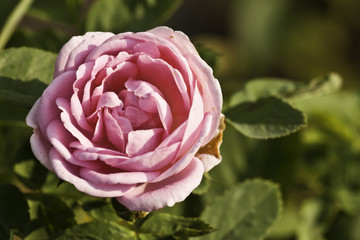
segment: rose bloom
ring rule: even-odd
[[[134,211],[151,211],[183,201],[200,183],[204,173],[208,171],[220,162],[221,158],[218,149],[221,142],[221,120],[222,96],[219,83],[214,77],[211,69],[200,57],[193,45],[185,34],[166,27],[159,27],[148,31],[135,33],[129,32],[117,34],[103,32],[91,32],[71,38],[62,48],[55,63],[54,79],[34,105],[27,117],[27,124],[35,130],[29,141],[35,156],[45,166],[60,178],[73,184],[80,191],[96,197],[115,197],[121,204]]]

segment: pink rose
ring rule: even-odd
[[[56,60],[54,79],[34,105],[27,117],[27,124],[35,129],[30,141],[33,152],[40,162],[62,179],[71,183],[79,190],[90,195],[101,197],[116,197],[118,201],[131,210],[150,211],[165,207],[184,200],[199,184],[204,173],[220,162],[221,156],[213,150],[219,147],[220,141],[210,142],[217,135],[221,116],[222,96],[219,84],[212,74],[212,69],[203,61],[186,35],[166,27],[159,27],[146,32],[113,34],[101,32],[91,32],[71,38],[62,48]]]

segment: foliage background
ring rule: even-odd
[[[211,179],[204,183],[207,193],[203,195],[193,194],[184,202],[160,211],[187,217],[202,217],[211,220],[203,210],[208,205],[217,204],[220,212],[225,211],[215,196],[226,196],[227,191],[247,179],[258,178],[270,180],[280,186],[284,207],[281,216],[268,232],[265,239],[278,240],[298,239],[303,240],[331,239],[355,240],[360,239],[360,97],[359,93],[360,63],[360,2],[356,0],[200,0],[170,1],[150,0],[146,1],[84,0],[35,0],[7,43],[6,48],[28,46],[56,53],[71,36],[94,30],[116,32],[145,30],[160,24],[185,32],[197,45],[209,62],[214,66],[215,74],[222,86],[226,108],[234,93],[240,91],[246,82],[254,78],[273,77],[293,80],[300,83],[329,72],[337,72],[343,77],[344,83],[341,91],[323,96],[315,96],[291,103],[307,114],[308,127],[287,137],[270,140],[248,139],[229,125],[225,131],[222,149],[223,162],[210,173]],[[71,186],[65,184],[56,189],[57,179],[34,160],[28,142],[32,130],[23,124],[28,109],[6,103],[0,98],[1,111],[0,122],[0,183],[16,183],[27,195],[31,217],[40,216],[38,221],[32,221],[26,230],[20,223],[18,231],[30,234],[24,239],[35,239],[39,236],[51,235],[90,218],[109,218],[101,203],[94,199],[83,200]],[[0,26],[4,26],[6,19],[19,1],[6,0],[0,2]],[[229,212],[221,221],[236,221]],[[59,219],[53,218],[52,211],[65,213]],[[66,194],[78,200],[55,198]],[[246,208],[248,203],[240,202],[236,209]],[[44,199],[39,200],[38,192],[49,194]],[[258,227],[256,223],[248,225],[244,231]],[[46,85],[40,83],[34,91],[41,91]],[[6,85],[6,79],[1,77],[0,88]],[[258,239],[249,233],[243,239]],[[28,229],[36,229],[32,234]],[[222,238],[232,239],[230,235]]]

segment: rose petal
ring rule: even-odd
[[[182,77],[182,81],[176,81],[176,83],[180,89],[184,89],[183,86],[192,94],[191,92],[193,88],[193,84],[194,80],[193,78],[193,74],[186,59],[182,53],[179,49],[174,43],[163,37],[157,35],[151,32],[151,30],[146,32],[141,32],[131,35],[131,38],[137,39],[137,40],[153,42],[158,45],[159,50],[161,55],[161,59],[168,64],[174,69],[178,70],[182,74],[178,74]],[[192,43],[187,43],[190,44]]]
[[[152,113],[157,112],[164,128],[167,134],[169,134],[173,121],[171,109],[167,103],[164,99],[162,94],[156,87],[151,84],[147,82],[130,79],[125,84],[126,88],[130,91],[134,92],[135,95],[139,97],[138,104],[140,108],[144,111]]]
[[[122,90],[124,89],[124,83],[130,78],[135,78],[138,74],[138,70],[137,65],[133,63],[128,61],[125,61],[116,66],[116,67],[112,73],[107,76],[104,80],[104,91],[114,91],[112,92],[118,93]]]
[[[52,168],[57,176],[62,179],[71,183],[80,191],[96,197],[117,197],[121,196],[131,189],[136,185],[133,184],[120,184],[116,185],[98,184],[91,182],[85,180],[79,177],[79,168],[74,166],[63,159],[63,158],[53,147],[49,154],[51,160],[51,164]]]
[[[66,99],[62,98],[56,98],[56,103],[58,107],[62,112],[61,111],[60,117],[63,123],[64,123],[64,127],[76,138],[78,139],[80,143],[86,147],[93,147],[93,145],[91,141],[81,132],[76,128],[69,113],[71,112],[69,103]]]
[[[223,136],[223,132],[225,129],[225,117],[222,113],[219,125],[215,135],[213,139],[204,146],[201,147],[197,153],[196,156],[203,162],[205,169],[206,173],[208,171],[221,162],[222,158],[220,154],[220,147],[222,142]]]
[[[111,33],[99,32],[89,32],[82,36],[77,36],[73,37],[62,47],[56,60],[54,78],[58,76],[66,70],[72,70],[77,68],[83,62],[86,57],[91,51],[110,37],[115,35]]]
[[[146,111],[147,110],[153,110],[156,106],[158,114],[163,127],[167,135],[170,133],[172,127],[173,121],[172,113],[170,108],[166,101],[157,93],[155,92],[150,94],[147,98],[141,98],[139,102],[139,104],[140,108]]]
[[[116,120],[122,131],[125,135],[127,139],[127,137],[128,133],[133,130],[132,126],[129,120],[121,116],[119,116],[117,111],[113,111],[112,113],[112,117]]]
[[[158,88],[148,82],[137,80],[135,80],[131,78],[125,82],[125,86],[129,92],[134,92],[135,95],[139,97],[144,97],[149,94],[155,92],[162,96],[162,95]]]
[[[95,63],[93,62],[89,62],[83,64],[79,66],[78,70],[76,72],[76,80],[73,85],[74,93],[71,98],[71,110],[74,117],[79,125],[80,126],[90,132],[94,129],[92,127],[86,119],[86,113],[84,112],[90,113],[90,89],[89,91],[90,86],[89,81],[91,81],[91,72],[94,67]],[[86,112],[84,109],[85,106]]]
[[[93,135],[92,142],[94,142],[98,144],[102,142],[105,138],[104,121],[103,117],[103,113],[102,111],[98,111],[96,115],[97,116],[97,120],[95,128]]]
[[[102,44],[89,53],[85,61],[85,62],[97,60],[96,59],[103,55],[117,55],[119,52],[126,51],[136,44],[138,42],[132,39],[124,38],[127,35],[129,35],[129,33],[122,33],[120,34],[119,34],[109,38]]]
[[[156,44],[152,42],[142,42],[133,46],[132,49],[134,52],[141,53],[151,56],[153,58],[160,58],[161,55],[159,50]]]
[[[65,128],[60,120],[53,120],[49,125],[47,129],[47,135],[49,140],[53,147],[64,159],[70,163],[80,166],[87,167],[95,168],[96,169],[100,167],[101,167],[101,162],[95,163],[97,162],[91,162],[81,161],[75,158],[72,154],[68,148],[69,144],[73,139],[71,135]]]
[[[129,106],[125,109],[125,116],[131,123],[134,128],[138,128],[139,127],[143,124],[147,122],[149,120],[149,116],[143,111],[137,108],[136,108]]]
[[[77,141],[76,141],[69,143],[69,147],[74,148],[75,148],[78,150],[85,151],[91,153],[95,153],[97,154],[99,159],[102,160],[110,158],[119,157],[117,156],[125,157],[125,154],[120,152],[119,151],[107,148],[96,146],[90,148],[86,148]]]
[[[187,150],[185,155],[184,155],[172,165],[167,169],[159,176],[153,180],[152,181],[152,182],[156,182],[161,181],[181,171],[187,166],[198,151],[202,145],[205,138],[209,133],[211,130],[210,128],[212,120],[212,116],[210,114],[206,114],[201,126],[197,131],[200,131],[196,140],[188,151]],[[177,155],[182,154],[180,150]]]
[[[106,133],[107,138],[111,144],[113,144],[119,151],[124,152],[126,143],[126,137],[127,137],[122,130],[117,121],[113,118],[108,109],[104,109],[104,122]]]
[[[34,155],[40,162],[42,164],[47,168],[52,171],[53,171],[52,166],[51,168],[50,160],[48,154],[49,150],[51,149],[51,145],[46,141],[39,130],[40,129],[34,129],[34,131],[30,139],[31,148]]]
[[[160,59],[153,59],[148,56],[139,56],[138,61],[138,65],[139,71],[142,76],[143,80],[147,81],[158,88],[163,95],[170,107],[173,114],[174,118],[179,119],[179,123],[184,121],[188,112],[190,106],[188,92],[184,92],[186,88],[179,89],[178,87],[179,85],[175,82],[183,82],[183,80],[178,78],[179,76],[175,73],[176,71],[167,63]]]
[[[181,202],[200,184],[204,170],[203,164],[196,158],[193,159],[181,172],[166,179],[160,182],[143,184],[136,187],[122,196],[117,198],[119,202],[128,208],[133,211],[148,211],[148,212],[168,206],[171,207],[177,202]]]
[[[220,119],[222,104],[222,95],[220,85],[217,79],[214,78],[212,70],[198,55],[190,55],[187,57],[192,70],[197,77],[198,83],[201,87],[202,91],[202,97],[204,104],[204,112],[209,113],[213,116],[213,122],[211,127],[212,131],[210,132],[208,137],[205,139],[205,143],[210,141],[214,135],[217,129]]]
[[[202,161],[202,162],[204,166],[204,171],[207,172],[211,170],[214,167],[220,163],[222,159],[221,156],[218,158],[213,155],[209,154],[200,154],[196,156]]]
[[[75,71],[69,71],[60,75],[52,81],[52,83],[47,87],[43,93],[38,107],[42,111],[38,111],[37,118],[38,124],[42,132],[45,133],[48,125],[51,121],[58,118],[60,114],[60,110],[57,107],[55,102],[56,98],[61,97],[68,99],[70,99],[73,92],[72,87],[73,82],[75,81],[76,73]]]
[[[163,134],[163,129],[159,128],[155,128],[155,129],[131,131],[128,135],[128,142],[126,148],[126,153],[129,157],[136,156],[143,154],[150,151],[154,150],[156,146],[158,146],[162,138]]]
[[[184,136],[182,142],[181,151],[187,151],[193,144],[198,138],[197,135],[200,132],[196,130],[199,129],[199,128],[204,118],[204,109],[202,97],[199,90],[197,86],[196,85],[194,92],[191,109],[190,110],[188,118],[188,123],[184,133]]]
[[[34,104],[30,111],[26,117],[26,124],[30,127],[35,128],[33,129],[38,128],[38,122],[37,118],[40,102],[41,98],[39,98]]]
[[[83,106],[84,111],[87,116],[91,114],[92,107],[95,107],[97,103],[99,97],[103,91],[103,86],[101,82],[103,78],[101,78],[97,75],[103,70],[106,65],[112,59],[110,56],[104,55],[106,56],[102,56],[95,60],[94,66],[91,70],[91,77],[86,83],[84,87],[82,104]],[[99,92],[94,94],[94,90],[92,89],[96,88],[96,81],[100,81],[100,87],[101,89],[99,94]],[[99,89],[96,90],[99,91]]]
[[[119,184],[137,184],[147,182],[153,179],[159,175],[159,172],[126,172],[110,173],[106,173],[95,171],[91,169],[86,168],[82,168],[81,170],[80,168],[80,176],[86,180],[98,184],[108,184],[112,185]]]
[[[78,96],[78,92],[76,91],[75,91],[70,100],[70,105],[71,113],[74,118],[79,126],[83,129],[89,132],[91,132],[93,131],[93,127],[91,126],[87,120],[80,101]]]
[[[108,154],[110,155],[99,154],[99,158],[109,165],[123,170],[130,171],[155,171],[159,170],[175,161],[178,150],[180,146],[180,143],[175,143],[163,148],[158,148],[153,151],[145,153],[146,154],[136,156],[130,158],[126,156],[119,156]]]
[[[179,126],[174,130],[172,131],[170,135],[166,136],[161,143],[158,148],[162,148],[166,146],[168,146],[175,143],[181,143],[182,140],[185,132],[186,126],[187,128],[188,121],[186,120]]]
[[[97,110],[98,110],[104,107],[110,108],[114,108],[119,106],[122,107],[123,105],[122,101],[119,98],[116,93],[112,92],[106,92],[101,95],[100,96],[97,106]]]
[[[98,154],[95,152],[84,151],[82,150],[76,149],[78,150],[73,151],[73,156],[78,159],[82,161],[93,161],[98,160]]]
[[[171,42],[180,50],[183,55],[191,54],[195,54],[198,55],[197,51],[193,44],[191,42],[187,35],[180,31],[175,31],[168,27],[162,26],[154,28],[148,31],[146,31],[155,35],[163,38],[166,39]]]

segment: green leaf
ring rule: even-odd
[[[272,225],[279,216],[282,209],[282,203],[278,186],[268,181],[260,180],[249,180],[232,188],[222,196],[218,197],[212,204],[206,208],[201,217],[219,230],[211,234],[201,237],[202,240],[226,240],[236,239],[239,240],[248,240],[263,239]]]
[[[206,193],[208,190],[210,186],[212,180],[209,174],[210,173],[205,173],[201,182],[199,186],[195,189],[194,189],[192,193],[195,194],[201,195]]]
[[[39,81],[48,85],[51,82],[53,78],[54,67],[56,56],[55,54],[41,50],[32,48],[20,47],[22,48],[12,48],[0,51],[0,76],[13,79],[18,80],[25,82],[30,81],[35,81],[35,84],[40,84],[36,82]],[[13,87],[18,89],[18,86]]]
[[[299,210],[299,216],[297,230],[297,239],[312,240],[325,240],[323,234],[325,229],[321,221],[321,217],[325,216],[324,211],[323,201],[320,199],[314,199],[310,198],[310,199],[305,200]]]
[[[327,94],[332,93],[340,89],[342,84],[341,76],[336,73],[330,73],[322,77],[317,77],[308,82],[309,83],[297,82],[286,79],[272,78],[260,78],[249,80],[242,90],[236,93],[231,97],[229,105],[234,106],[242,102],[247,101],[254,101],[262,97],[274,96],[288,100],[297,100],[304,99]]]
[[[11,121],[16,120],[24,121],[26,115],[36,100],[41,94],[46,87],[52,80],[56,55],[52,53],[36,49],[21,47],[23,48],[12,48],[0,51],[0,103],[2,110],[0,116],[0,120]],[[25,111],[20,108],[27,108]]]
[[[30,199],[35,200],[39,202],[38,212],[38,216],[49,235],[53,234],[60,231],[70,227],[76,224],[73,211],[59,198],[49,195],[37,194],[28,195]]]
[[[288,135],[297,131],[306,126],[307,123],[305,115],[299,110],[295,108],[288,103],[276,97],[268,97],[264,98],[261,98],[254,102],[243,102],[227,110],[225,114],[229,123],[246,136],[251,138],[262,139],[276,138]]]
[[[23,184],[32,189],[40,189],[45,182],[48,171],[39,161],[34,159],[30,159],[30,160],[23,161],[16,164],[15,163],[14,170],[17,177]]]
[[[292,237],[295,233],[297,225],[299,221],[298,212],[298,208],[297,203],[293,203],[290,199],[286,199],[285,202],[284,208],[280,218],[275,223],[271,228],[271,230],[269,235],[269,239],[288,239]]]
[[[28,234],[24,240],[35,240],[44,239],[48,239],[48,235],[45,229],[46,228],[40,227],[32,231]]]
[[[346,213],[350,215],[358,215],[360,212],[360,208],[359,204],[360,200],[360,192],[358,191],[351,191],[351,189],[348,189],[344,187],[339,189],[334,190],[334,193],[341,206]]]
[[[95,221],[97,222],[91,222],[74,226],[74,227],[67,229],[59,234],[55,235],[49,239],[54,240],[82,240],[86,239],[91,240],[117,240],[121,239],[128,240],[137,240],[136,233],[123,226],[119,225],[109,222]]]
[[[83,204],[82,203],[82,207],[93,219],[97,220],[110,221],[115,221],[113,222],[120,220],[110,203],[103,200],[95,200],[93,201],[88,201]]]
[[[311,98],[316,96],[320,96],[332,93],[337,91],[341,89],[342,83],[342,79],[340,75],[336,73],[330,73],[326,75],[321,77],[317,77],[313,79],[307,84],[298,84],[298,85],[295,91],[287,93],[288,94],[284,96],[286,99],[293,100],[297,100]]]
[[[117,198],[112,198],[111,202],[112,206],[116,213],[118,217],[130,222],[134,222],[136,219],[140,217],[141,218],[144,214],[144,212],[138,211],[131,211],[127,208],[121,204],[115,199]]]
[[[86,31],[108,31],[112,32],[137,31],[144,31],[156,26],[160,25],[170,17],[181,4],[183,0],[97,0],[91,7],[88,13],[85,27]]]
[[[18,188],[13,185],[9,184],[0,184],[0,221],[7,225],[10,230],[15,228],[20,235],[24,235],[28,228],[30,222],[29,207],[27,202],[22,192]]]
[[[0,183],[4,183],[13,182],[15,175],[13,169],[15,163],[20,160],[28,159],[29,157],[28,153],[30,154],[30,157],[33,156],[32,152],[29,153],[29,138],[33,130],[28,127],[22,122],[18,126],[16,122],[10,121],[6,123],[2,121],[2,111],[0,111],[0,174]],[[0,109],[4,111],[3,106],[0,102]],[[13,109],[18,110],[17,107]]]
[[[9,240],[13,240],[13,234],[8,227],[4,222],[0,220],[0,239]]]
[[[58,178],[54,173],[50,172],[48,172],[47,177],[45,184],[41,187],[41,192],[45,194],[59,196],[74,199],[91,198],[93,198],[79,191],[71,184]]]
[[[19,80],[15,80],[10,78],[0,77],[0,100],[17,106],[30,109],[38,98],[40,97],[43,91],[47,85],[43,83],[38,80],[33,80],[25,82]]]
[[[29,111],[29,109],[22,107],[24,106],[19,106],[15,105],[2,101],[0,101],[0,110],[1,108],[0,115],[0,123],[1,125],[22,127],[23,129],[28,127],[25,123],[25,119]]]
[[[215,228],[202,220],[198,218],[187,218],[179,216],[172,215],[165,213],[160,213],[156,214],[150,213],[144,220],[142,224],[139,229],[141,233],[151,233],[159,237],[175,236],[180,237],[199,236],[213,232]]]

